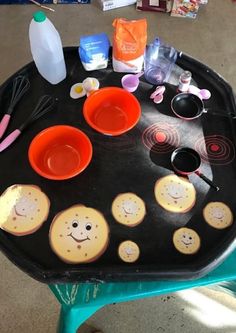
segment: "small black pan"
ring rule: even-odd
[[[175,149],[171,156],[171,163],[174,169],[178,174],[185,175],[189,175],[193,173],[194,173],[204,180],[207,184],[214,188],[217,192],[220,188],[217,186],[209,179],[199,171],[199,170],[201,163],[201,159],[199,154],[193,149],[186,147],[180,147],[176,149]]]
[[[173,98],[171,102],[171,106],[172,110],[176,116],[182,119],[187,120],[192,120],[197,118],[201,116],[202,114],[207,112],[201,99],[197,96],[193,94],[189,93],[182,93],[178,94]]]

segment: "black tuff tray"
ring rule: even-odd
[[[0,88],[0,108],[2,117],[10,100],[13,78],[19,74],[29,77],[31,85],[30,89],[17,106],[8,129],[8,133],[19,126],[31,111],[41,95],[50,94],[58,99],[57,107],[52,113],[39,120],[24,132],[10,148],[0,154],[0,190],[1,194],[8,186],[15,184],[36,184],[50,197],[51,207],[48,219],[40,229],[32,235],[17,237],[0,230],[0,248],[10,260],[35,279],[48,283],[54,282],[123,281],[169,279],[183,280],[201,277],[213,269],[235,248],[236,226],[235,220],[231,227],[223,230],[218,230],[211,227],[203,220],[202,210],[209,201],[224,201],[236,216],[234,193],[236,182],[235,135],[235,103],[232,89],[225,80],[209,68],[189,56],[181,54],[176,62],[179,67],[190,70],[199,87],[209,89],[212,94],[211,100],[205,101],[205,106],[211,110],[194,121],[184,121],[175,117],[170,108],[170,100],[176,93],[176,84],[167,83],[164,101],[158,105],[153,103],[149,97],[155,88],[142,77],[139,88],[134,94],[142,105],[142,116],[137,126],[126,134],[116,137],[109,137],[98,133],[88,126],[82,114],[84,99],[74,100],[69,97],[70,87],[77,82],[82,82],[87,76],[95,76],[100,82],[100,87],[121,86],[122,73],[114,73],[110,61],[107,69],[87,72],[82,68],[76,47],[69,47],[64,49],[68,76],[60,85],[52,86],[40,77],[33,63],[28,64],[7,80]],[[57,213],[77,203],[92,207],[103,213],[110,226],[110,241],[106,252],[94,263],[72,265],[64,263],[54,254],[49,245],[48,234],[51,221]],[[85,171],[73,179],[64,181],[53,181],[42,178],[31,169],[27,156],[29,144],[35,135],[44,128],[59,124],[65,124],[75,126],[83,130],[90,138],[94,149],[92,161]],[[209,163],[203,159],[202,171],[213,180],[221,189],[218,193],[195,175],[190,175],[190,180],[195,186],[197,193],[196,205],[189,213],[179,214],[167,212],[157,204],[154,195],[154,184],[160,177],[173,173],[170,163],[171,152],[179,145],[200,149],[203,141],[216,143],[225,152],[219,156],[210,156]],[[111,213],[111,204],[116,195],[125,192],[134,192],[145,201],[147,212],[143,223],[131,229],[116,222]],[[173,231],[183,226],[195,229],[201,238],[201,248],[195,255],[183,255],[174,248],[172,241]],[[129,239],[135,241],[140,247],[140,259],[132,264],[126,264],[119,259],[117,252],[120,242]],[[160,147],[153,142],[153,134],[159,128],[171,137],[170,143]]]

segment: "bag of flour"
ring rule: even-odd
[[[113,21],[113,26],[115,29],[113,37],[113,56],[112,58],[114,71],[119,72],[123,72],[136,73],[141,71],[143,66],[143,60],[147,39],[147,23],[146,19],[134,20],[129,21],[125,19],[119,18]]]
[[[108,58],[110,43],[108,37],[105,33],[98,33],[100,34],[96,34],[87,36],[81,36],[80,40],[79,53],[82,64],[86,71],[90,71],[100,69],[106,68],[108,64]]]

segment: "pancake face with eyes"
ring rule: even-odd
[[[211,226],[217,229],[224,229],[230,226],[233,222],[233,215],[230,209],[227,205],[222,202],[209,202],[205,207],[203,211],[203,215],[206,222]]]
[[[52,222],[49,234],[50,244],[54,252],[64,261],[68,263],[86,263],[91,262],[99,258],[107,248],[109,239],[109,228],[105,219],[101,213],[95,209],[79,205],[75,205],[56,215]]]
[[[126,192],[128,193],[123,193],[118,195],[114,200],[112,204],[112,214],[116,221],[122,224],[126,225],[130,227],[134,227],[142,222],[145,216],[146,212],[145,204],[141,198],[136,195],[137,194]]]
[[[196,192],[194,186],[185,178],[173,174],[171,175],[165,176],[161,178],[156,182],[154,190],[155,197],[160,206],[161,206],[168,211],[178,213],[184,213],[189,211],[194,205],[196,201]]]
[[[123,242],[119,245],[118,252],[119,257],[125,262],[130,263],[131,263],[135,262],[139,257],[140,251],[138,246],[135,242],[128,240]]]
[[[173,242],[176,249],[180,252],[184,254],[192,254],[196,253],[199,249],[201,243],[199,235],[193,230],[188,228],[180,228],[174,232],[173,238]]]
[[[34,232],[39,229],[48,216],[50,206],[50,202],[47,196],[42,192],[40,188],[34,185],[27,185],[17,184],[11,186],[7,188],[0,198],[0,228],[16,236],[22,236],[30,234]]]

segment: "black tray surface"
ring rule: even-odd
[[[74,100],[70,98],[70,87],[77,82],[81,82],[87,77],[96,77],[100,82],[100,87],[113,86],[121,87],[121,79],[124,74],[113,72],[110,61],[107,69],[87,72],[83,69],[76,47],[64,48],[68,77],[56,86],[51,85],[39,75],[34,64],[30,63],[9,78],[0,88],[0,108],[2,117],[10,101],[13,78],[19,74],[27,76],[32,86],[17,106],[8,129],[8,133],[19,126],[31,111],[41,95],[50,94],[58,99],[56,109],[30,126],[8,149],[0,154],[0,193],[12,184],[36,184],[50,197],[51,205],[48,219],[38,231],[28,236],[17,237],[0,230],[0,246],[5,255],[20,268],[36,279],[46,283],[57,282],[121,281],[172,279],[181,280],[201,277],[217,266],[234,249],[236,232],[236,221],[228,228],[223,230],[212,229],[204,220],[202,212],[205,205],[212,201],[221,201],[227,204],[236,217],[234,190],[236,183],[235,134],[235,106],[234,95],[230,86],[223,78],[206,66],[186,55],[180,55],[177,61],[178,68],[190,70],[197,85],[210,90],[212,97],[205,102],[205,107],[210,111],[194,121],[184,121],[176,117],[171,111],[170,102],[176,91],[176,85],[170,82],[165,84],[166,88],[164,101],[158,105],[149,98],[155,87],[148,83],[142,78],[138,89],[134,94],[141,104],[142,116],[137,126],[129,132],[121,136],[111,137],[100,134],[88,126],[84,119],[82,111],[85,98]],[[48,235],[51,222],[57,213],[78,203],[97,209],[105,216],[110,228],[110,241],[107,250],[97,261],[87,264],[69,265],[60,260],[50,248]],[[60,124],[72,125],[84,131],[89,137],[93,145],[93,156],[92,161],[86,170],[78,176],[66,181],[53,181],[42,178],[31,169],[28,159],[28,147],[35,135],[47,127]],[[170,162],[171,153],[178,146],[187,146],[201,151],[201,145],[211,140],[219,145],[223,145],[226,152],[223,157],[212,156],[203,158],[201,170],[221,188],[218,192],[211,188],[195,174],[188,177],[197,190],[197,198],[195,206],[187,213],[181,214],[167,212],[156,202],[154,194],[154,185],[159,178],[173,173]],[[116,222],[111,213],[112,202],[117,195],[124,192],[134,192],[145,201],[147,212],[143,222],[134,228],[124,226]],[[195,255],[183,255],[175,250],[172,240],[173,231],[184,226],[196,230],[201,238],[201,248]],[[126,264],[119,259],[117,252],[120,242],[128,239],[133,240],[140,246],[140,256],[134,264]],[[172,138],[171,143],[160,152],[159,147],[149,138],[157,128],[165,129]]]

